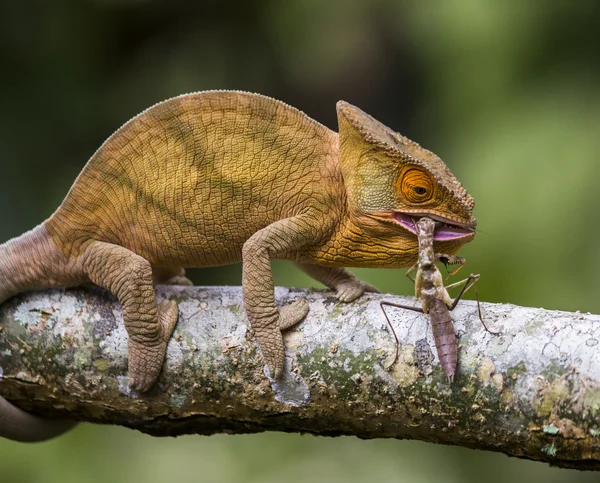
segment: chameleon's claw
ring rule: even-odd
[[[365,293],[381,293],[381,291],[376,287],[372,285],[365,282],[363,282],[364,289]]]
[[[303,297],[298,297],[290,303],[284,306],[279,309],[279,317],[278,324],[281,331],[285,330],[299,323],[305,318],[309,311],[309,305],[307,299]]]
[[[361,296],[366,292],[377,293],[381,292],[375,287],[367,283],[357,280],[354,281],[344,282],[337,287],[337,291],[336,296],[340,302],[351,302],[355,300]]]

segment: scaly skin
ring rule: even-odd
[[[228,91],[210,91],[181,96],[155,105],[125,124],[99,148],[77,179],[63,203],[50,219],[28,234],[0,246],[0,303],[18,292],[46,286],[71,286],[91,281],[113,292],[123,305],[125,325],[129,336],[129,364],[132,389],[147,391],[161,372],[166,346],[177,319],[177,305],[167,302],[157,307],[152,286],[153,276],[186,284],[183,268],[222,265],[242,261],[245,309],[271,374],[277,377],[282,370],[284,350],[281,331],[300,321],[309,310],[306,300],[298,300],[280,310],[275,307],[269,259],[292,259],[307,273],[337,291],[338,299],[348,302],[373,289],[341,267],[407,267],[417,259],[417,236],[396,220],[396,213],[433,216],[469,229],[474,228],[473,201],[439,158],[345,102],[338,103],[339,135],[294,108],[261,95]],[[466,231],[461,237],[437,243],[436,250],[451,254],[474,237],[474,232]]]

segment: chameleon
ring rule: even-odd
[[[60,206],[47,220],[29,232],[0,245],[0,303],[20,292],[48,287],[68,287],[92,282],[112,292],[121,303],[127,332],[130,388],[140,392],[149,391],[158,377],[178,315],[177,302],[168,300],[157,305],[152,283],[187,283],[185,268],[224,265],[242,261],[242,285],[245,311],[271,376],[280,376],[285,358],[282,331],[301,321],[309,311],[308,302],[302,297],[278,309],[275,304],[270,259],[289,259],[308,275],[334,290],[339,301],[349,302],[376,288],[359,280],[344,267],[409,267],[418,259],[418,244],[413,219],[426,215],[441,223],[434,236],[437,250],[450,255],[475,237],[474,201],[439,157],[343,100],[336,104],[339,134],[283,102],[259,94],[220,90],[189,93],[155,104],[123,125],[98,148],[80,173]]]

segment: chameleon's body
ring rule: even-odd
[[[312,276],[337,291],[338,299],[349,302],[371,288],[340,267],[406,267],[416,262],[418,243],[410,216],[427,215],[452,225],[440,230],[435,249],[451,254],[474,237],[473,200],[437,156],[399,135],[348,103],[338,102],[339,135],[290,106],[258,94],[224,91],[209,91],[177,97],[154,106],[125,124],[99,148],[77,179],[63,203],[49,220],[30,232],[0,246],[0,303],[20,291],[50,286],[71,286],[91,281],[112,291],[123,305],[125,323],[129,336],[129,363],[132,388],[144,391],[150,388],[158,376],[177,316],[176,302],[165,302],[157,308],[152,284],[154,280],[185,281],[182,268],[229,264],[243,260],[243,284],[245,308],[267,363],[275,376],[282,369],[284,347],[280,331],[302,320],[309,308],[302,298],[278,311],[275,306],[269,259],[291,259]]]

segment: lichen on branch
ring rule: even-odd
[[[398,361],[387,371],[395,352],[394,340],[378,302],[385,300],[414,305],[413,298],[369,294],[350,304],[339,304],[330,292],[276,288],[276,299],[281,305],[298,296],[307,296],[312,309],[305,321],[285,333],[286,365],[284,377],[276,382],[269,378],[247,323],[239,287],[157,287],[158,301],[168,298],[178,302],[180,316],[159,381],[148,394],[134,394],[127,387],[127,337],[119,304],[110,294],[99,289],[56,290],[19,295],[0,307],[0,394],[25,409],[47,416],[69,417],[92,422],[122,425],[155,435],[245,433],[272,430],[330,435],[354,435],[364,438],[392,437],[409,438],[490,450],[562,466],[583,469],[600,469],[600,316],[496,304],[482,304],[486,324],[501,335],[493,335],[482,328],[474,302],[461,302],[452,314],[460,342],[458,372],[450,385],[438,361],[427,316],[410,311],[386,307],[400,341]]]

